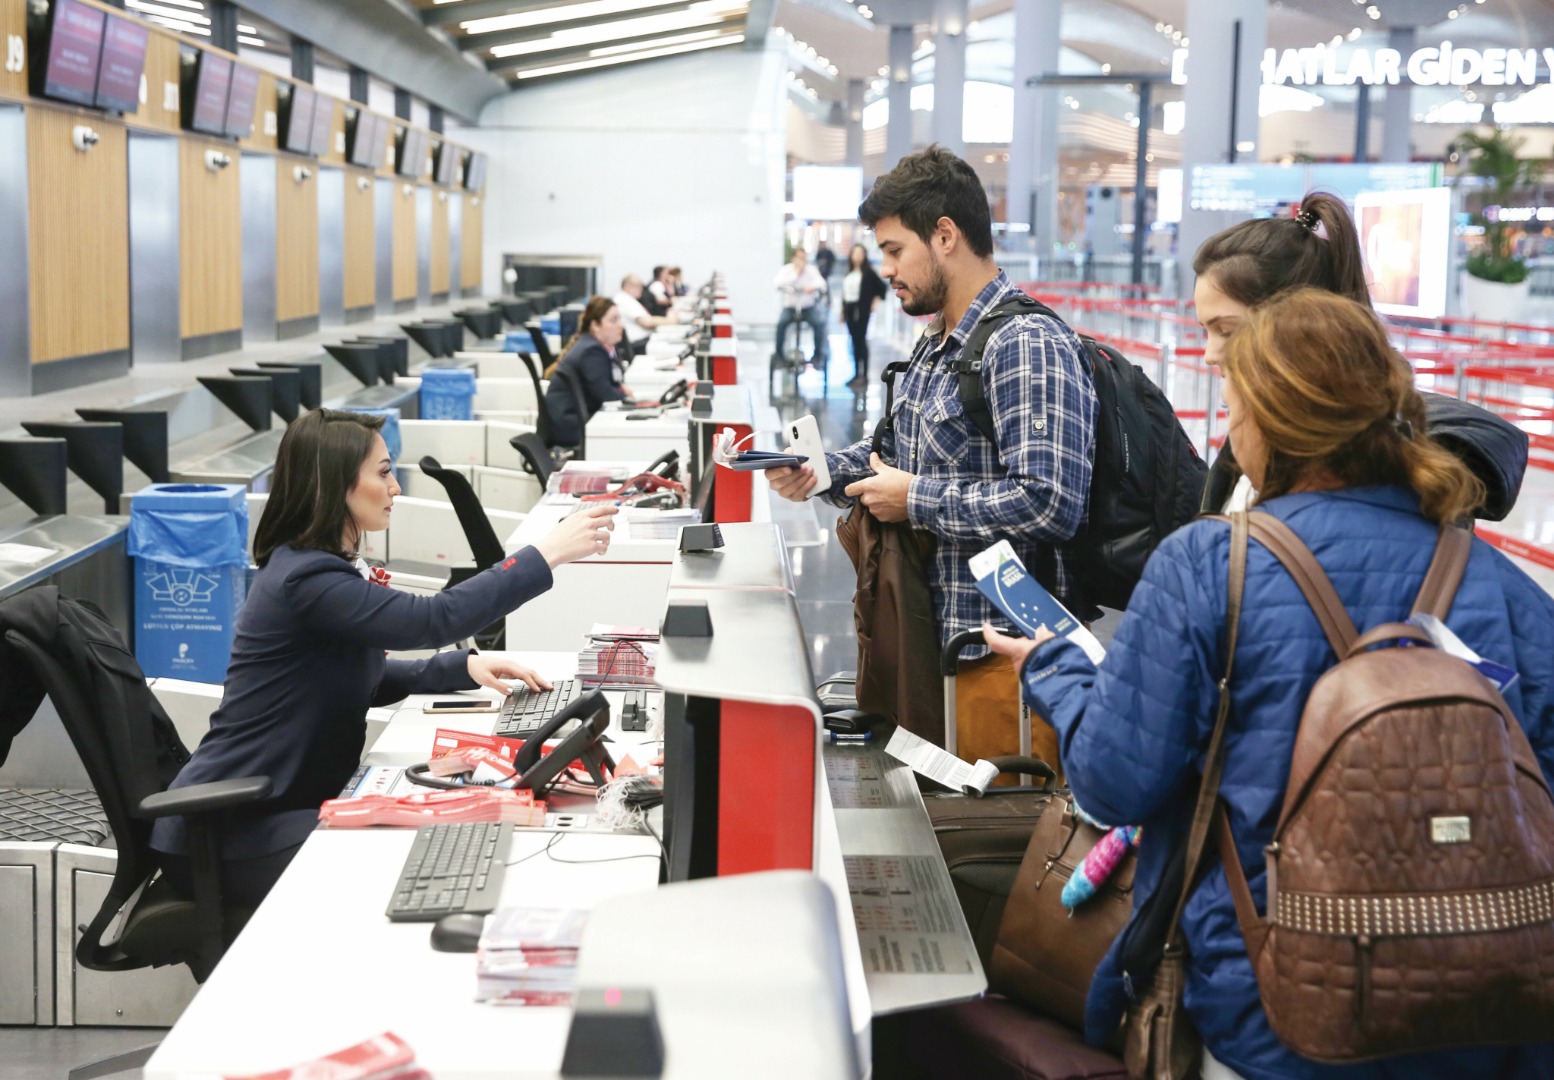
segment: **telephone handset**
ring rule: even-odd
[[[600,785],[607,782],[615,764],[599,740],[609,725],[610,705],[602,690],[594,690],[554,714],[541,728],[526,739],[513,761],[519,775],[513,786],[518,789],[542,790],[575,760],[581,759],[593,780]],[[543,745],[563,726],[573,719],[580,719],[580,725],[569,734],[548,754],[542,754]]]
[[[413,765],[406,769],[406,778],[421,786],[443,789],[498,786],[541,791],[575,761],[581,759],[594,783],[602,785],[613,775],[616,764],[599,740],[609,725],[610,711],[608,700],[601,691],[595,690],[554,714],[541,728],[526,739],[514,760],[517,775],[510,784],[472,783],[457,777],[438,777],[432,774],[430,762]],[[548,755],[541,752],[545,743],[567,722],[585,717]]]
[[[684,400],[689,394],[690,387],[687,380],[681,379],[670,386],[659,396],[659,405],[666,406]]]
[[[676,450],[671,449],[653,461],[644,471],[668,479],[677,479],[679,472],[679,456]]]

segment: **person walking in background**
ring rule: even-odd
[[[861,388],[868,381],[869,353],[867,334],[871,315],[888,292],[887,287],[870,262],[865,247],[861,244],[855,244],[849,253],[849,268],[843,280],[843,320],[850,337],[856,372],[848,385]]]
[[[774,282],[783,305],[776,329],[776,350],[779,356],[784,356],[788,328],[801,321],[809,325],[814,335],[812,361],[817,368],[824,368],[828,352],[827,329],[827,306],[824,300],[826,286],[823,278],[814,266],[810,265],[807,252],[801,247],[794,249],[790,262],[779,270]]]
[[[817,248],[814,258],[815,266],[824,281],[829,281],[835,267],[836,255],[825,242],[821,242]]]

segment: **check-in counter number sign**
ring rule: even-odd
[[[5,71],[9,73],[22,73],[25,69],[26,50],[24,38],[19,35],[12,34],[7,35]]]

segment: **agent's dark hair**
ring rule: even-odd
[[[972,252],[979,257],[989,257],[993,249],[990,207],[982,184],[970,166],[952,152],[937,145],[932,146],[902,158],[892,170],[878,179],[858,210],[859,219],[871,228],[887,217],[898,217],[904,225],[926,242],[934,232],[940,218],[948,218],[959,228]]]
[[[1200,246],[1193,260],[1195,275],[1209,278],[1213,285],[1234,301],[1254,309],[1283,291],[1299,288],[1317,288],[1349,298],[1369,308],[1371,304],[1357,229],[1345,203],[1339,197],[1323,192],[1311,192],[1302,199],[1297,217],[1248,220],[1216,234]]]
[[[346,496],[354,489],[363,463],[373,449],[374,437],[384,425],[384,417],[319,407],[306,413],[288,426],[279,448],[270,491],[254,540],[254,557],[257,565],[264,568],[275,549],[283,545],[320,550],[346,558],[350,557],[342,543],[348,525],[358,539],[361,533],[347,507]]]
[[[576,331],[563,350],[563,358],[582,335],[595,333],[598,325],[616,305],[613,299],[602,295],[596,295],[591,297],[578,321]],[[560,365],[558,360],[548,371],[553,371],[555,366]]]

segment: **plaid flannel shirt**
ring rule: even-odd
[[[981,374],[999,445],[991,445],[964,415],[956,374],[947,370],[983,313],[1019,290],[1002,271],[980,292],[958,324],[946,336],[942,315],[931,322],[913,349],[909,368],[899,375],[892,408],[895,429],[882,442],[882,460],[913,474],[908,497],[908,521],[935,534],[938,546],[929,574],[942,642],[987,620],[1003,621],[996,608],[979,593],[967,560],[1003,538],[1034,573],[1046,558],[1055,561],[1055,595],[1068,606],[1074,602],[1074,569],[1060,545],[1074,536],[1085,522],[1092,468],[1096,402],[1092,378],[1077,335],[1060,321],[1036,314],[1008,318],[987,341]],[[828,495],[838,503],[852,502],[842,494],[846,486],[870,475],[871,439],[826,456],[833,483]],[[979,644],[961,652],[966,659],[985,655],[988,650]]]

